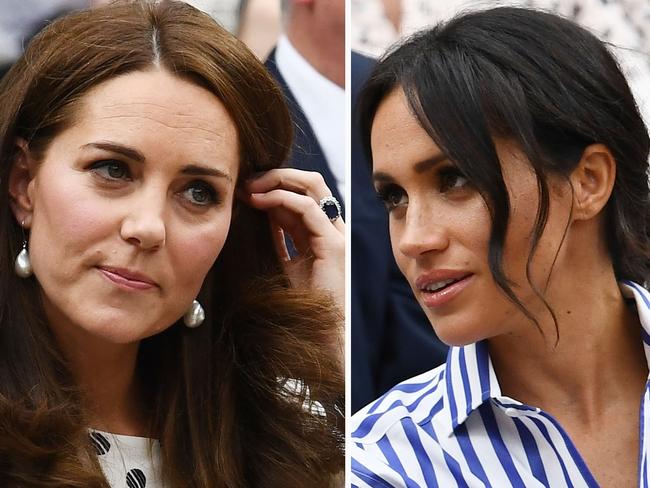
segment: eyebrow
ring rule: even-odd
[[[100,141],[86,144],[80,147],[83,149],[91,147],[103,150],[120,154],[132,160],[140,162],[144,162],[145,158],[143,154],[136,149],[123,145],[105,141]]]
[[[181,173],[185,175],[200,176],[212,176],[226,179],[232,183],[232,179],[229,174],[217,169],[199,165],[186,165],[181,168]]]
[[[91,147],[120,154],[129,159],[142,163],[146,159],[141,152],[134,148],[107,141],[101,141],[86,144],[80,147],[85,148]],[[212,176],[226,179],[232,183],[232,177],[227,173],[218,169],[206,166],[194,164],[190,164],[181,167],[181,174],[193,176]]]
[[[415,172],[418,174],[421,174],[431,169],[440,163],[448,159],[444,153],[440,153],[435,156],[426,159],[415,163],[413,167]],[[374,172],[372,176],[373,182],[393,182],[394,178],[390,174],[383,172]]]

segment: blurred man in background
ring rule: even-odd
[[[295,141],[289,166],[321,173],[335,197],[344,207],[345,183],[345,119],[345,0],[282,0],[284,31],[266,62],[266,66],[282,87],[293,115],[295,126]]]

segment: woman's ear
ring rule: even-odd
[[[570,179],[574,192],[574,210],[573,214],[575,220],[588,220],[598,215],[607,203],[613,190],[616,174],[616,161],[610,150],[604,144],[591,144],[584,149],[580,162],[570,175]]]
[[[36,172],[36,164],[29,150],[27,142],[24,139],[20,138],[16,140],[11,170],[9,174],[9,184],[10,204],[16,220],[28,229],[31,225],[33,210],[33,201],[34,179]]]

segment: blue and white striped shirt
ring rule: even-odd
[[[350,447],[352,468],[351,484],[354,488],[423,487],[563,488],[599,486],[567,434],[553,417],[543,411],[502,395],[485,341],[465,346],[450,348],[446,364],[400,384],[353,416]],[[639,488],[650,488],[650,475],[648,471],[648,441],[650,437],[650,381],[641,400],[640,419]],[[634,299],[643,330],[642,335],[646,358],[650,364],[650,293],[634,282],[621,283],[623,296]]]

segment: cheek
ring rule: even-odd
[[[448,204],[445,208],[444,217],[438,217],[445,222],[448,230],[449,250],[449,259],[442,262],[441,267],[447,267],[471,270],[475,273],[480,273],[484,268],[488,268],[489,243],[492,226],[492,222],[488,206],[478,193],[464,202],[456,204]]]
[[[109,207],[103,200],[91,195],[89,191],[73,177],[67,178],[50,179],[46,185],[39,185],[37,180],[34,189],[34,207],[33,220],[30,235],[30,251],[35,270],[43,264],[57,260],[76,259],[81,257],[90,244],[100,239],[114,226],[110,218],[112,214]]]
[[[564,235],[570,215],[570,198],[549,188],[551,192],[546,225],[532,255],[531,250],[532,238],[537,218],[538,206],[537,189],[532,189],[526,194],[513,201],[513,210],[507,236],[503,260],[506,274],[514,283],[513,290],[525,306],[535,315],[546,312],[545,304],[539,299],[538,294],[547,295],[549,284],[558,269],[563,266],[562,249]]]
[[[480,259],[486,263],[488,259],[489,243],[492,226],[492,221],[487,204],[479,197],[475,197],[467,207],[455,214],[450,213],[450,227],[452,230],[452,241],[457,240],[461,243],[462,247],[468,250],[467,260]]]
[[[535,286],[541,286],[550,271],[554,254],[557,249],[556,240],[559,246],[559,242],[556,238],[557,230],[553,212],[550,207],[545,229],[531,258],[531,249],[538,211],[538,200],[536,194],[531,194],[513,198],[512,205],[512,210],[504,247],[504,256],[503,260],[506,273],[519,285],[525,288],[530,288],[526,274],[526,270],[530,257],[530,275]]]
[[[205,277],[219,255],[227,238],[231,221],[231,211],[226,211],[212,222],[200,227],[185,226],[182,232],[174,237],[174,267],[180,274],[178,280],[197,292]]]
[[[399,251],[398,246],[402,236],[403,227],[399,223],[395,223],[391,220],[389,215],[389,235],[391,247],[392,252],[396,263],[398,267],[402,274],[406,275],[406,266],[409,260],[404,254]]]

